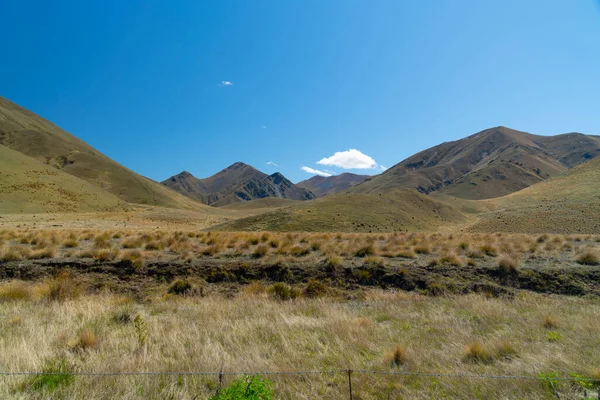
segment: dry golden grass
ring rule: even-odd
[[[496,263],[498,267],[507,273],[519,271],[521,262],[558,258],[566,258],[584,265],[600,265],[600,245],[595,236],[582,235],[576,236],[547,235],[539,236],[512,234],[475,234],[459,233],[448,235],[438,233],[336,234],[312,233],[255,233],[174,231],[125,229],[113,230],[98,230],[92,229],[78,230],[65,229],[61,230],[5,230],[0,232],[0,262],[18,261],[32,259],[73,257],[94,259],[103,262],[128,259],[140,266],[149,260],[164,262],[179,260],[189,261],[198,258],[253,258],[271,262],[279,256],[297,262],[322,262],[342,265],[357,257],[383,257],[387,259],[425,260],[428,264],[459,267],[477,265],[479,260]]]
[[[5,370],[18,371],[36,370],[63,371],[70,377],[53,386],[23,377],[6,378],[0,389],[0,398],[121,398],[130,399],[207,398],[216,392],[218,376],[197,377],[159,376],[89,377],[67,374],[76,371],[104,372],[157,371],[265,371],[363,369],[390,372],[400,368],[412,372],[534,376],[555,371],[565,378],[572,372],[585,377],[598,377],[597,367],[600,363],[596,332],[600,331],[600,306],[595,299],[574,298],[523,293],[513,299],[487,298],[481,295],[449,296],[431,298],[403,292],[374,290],[366,292],[362,301],[345,302],[325,296],[284,301],[270,299],[263,283],[257,281],[226,297],[213,293],[203,298],[165,295],[168,285],[139,302],[108,292],[75,297],[63,296],[62,301],[46,301],[47,297],[21,296],[0,301],[3,331],[0,347]],[[547,397],[546,387],[535,380],[495,380],[456,378],[429,378],[356,374],[352,376],[355,396],[362,399],[397,398],[453,398],[468,399],[507,398],[538,399]],[[345,375],[317,375],[312,376],[266,377],[274,381],[276,398],[347,398]],[[40,285],[50,286],[55,283],[6,282],[0,284],[0,294],[14,292],[37,292]],[[561,341],[548,342],[546,328],[538,322],[550,313],[561,321]],[[556,386],[563,398],[579,398],[583,392],[570,382],[561,382]]]

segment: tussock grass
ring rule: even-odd
[[[283,283],[267,288],[263,282],[253,282],[232,293],[231,285],[213,286],[205,298],[165,296],[169,285],[165,284],[138,301],[126,296],[108,293],[84,294],[58,302],[20,300],[0,302],[0,313],[5,321],[0,349],[7,369],[64,371],[68,381],[54,385],[52,379],[34,385],[31,378],[22,378],[23,386],[0,385],[0,398],[19,396],[26,398],[121,398],[133,388],[149,399],[211,397],[218,386],[218,378],[178,380],[176,376],[151,379],[133,377],[91,379],[69,375],[73,371],[121,371],[198,370],[198,364],[206,371],[275,370],[366,369],[384,371],[389,367],[436,373],[444,373],[536,376],[540,371],[557,371],[568,377],[570,372],[590,377],[594,365],[600,365],[600,355],[593,351],[600,326],[600,306],[595,299],[537,295],[525,292],[511,299],[490,298],[480,295],[429,297],[397,291],[370,290],[349,302],[327,295],[308,298],[303,291]],[[437,378],[436,396],[451,398],[509,398],[536,399],[545,397],[544,388],[535,381],[464,380]],[[431,378],[405,378],[355,374],[353,381],[356,396],[362,398],[431,398]],[[325,390],[331,398],[347,398],[347,388],[343,383],[331,386],[331,381],[343,377],[317,375],[308,380],[298,377],[273,377],[275,398],[322,398]],[[561,321],[561,339],[550,343],[540,321],[550,313]],[[557,387],[563,398],[576,398],[581,394],[570,383]],[[39,285],[20,281],[24,287]],[[0,294],[6,284],[0,284]]]
[[[600,265],[600,254],[598,251],[594,250],[587,250],[575,258],[577,259],[575,260],[580,264],[585,265],[589,265],[593,266]]]

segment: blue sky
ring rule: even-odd
[[[0,64],[0,94],[47,118],[128,167],[157,181],[186,169],[198,177],[206,177],[239,160],[270,173],[279,171],[295,182],[312,176],[301,169],[374,174],[425,148],[499,125],[545,135],[575,131],[600,135],[600,2],[596,0],[430,0],[336,0],[92,1],[57,1],[5,0],[0,7],[3,24],[2,60]],[[351,166],[369,167],[364,169],[343,169]]]

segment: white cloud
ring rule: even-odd
[[[221,81],[221,83],[217,86],[230,86],[234,84],[230,81]]]
[[[382,165],[379,165],[380,169],[383,171],[387,170],[389,168]]]
[[[269,165],[274,166],[280,166],[274,162],[270,161],[265,164]]]
[[[267,127],[263,125],[262,127],[261,125],[261,129],[266,129]]]
[[[345,169],[373,169],[378,167],[378,165],[373,158],[355,149],[350,149],[346,151],[338,152],[329,157],[321,159],[317,164],[329,166],[333,166]]]
[[[323,171],[315,169],[305,166],[301,167],[302,170],[308,173],[325,177],[329,177],[333,175],[333,173],[327,171]]]

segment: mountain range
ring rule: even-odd
[[[600,136],[571,133],[549,136],[536,135],[499,126],[482,131],[459,140],[443,143],[410,156],[379,175],[369,176],[346,173],[329,177],[314,176],[295,185],[279,172],[269,175],[239,161],[208,178],[199,179],[184,171],[159,183],[133,172],[52,123],[0,96],[0,213],[131,211],[142,205],[200,211],[211,216],[217,206],[228,222],[215,228],[238,230],[297,230],[314,231],[333,230],[367,232],[435,229],[446,224],[459,224],[475,231],[553,232],[598,233],[600,216]]]
[[[185,171],[173,176],[162,182],[163,185],[201,202],[205,204],[216,206],[222,206],[242,201],[246,201],[270,197],[275,197],[294,200],[309,200],[314,199],[315,195],[306,189],[295,185],[279,172],[269,175],[241,162],[236,162],[218,173],[205,179],[198,179],[189,172]]]
[[[565,172],[569,169],[586,161],[600,155],[600,137],[575,133],[571,133],[553,136],[540,136],[514,130],[504,127],[488,129],[459,140],[444,143],[420,152],[395,165],[379,175],[365,180],[350,190],[357,193],[366,193],[392,190],[399,187],[414,188],[425,194],[438,192],[466,199],[482,199],[498,197],[506,195]]]
[[[296,184],[296,186],[309,190],[317,197],[333,194],[348,189],[370,177],[367,175],[359,175],[351,173],[342,173],[342,174],[325,177],[316,175],[306,180],[304,180]]]

